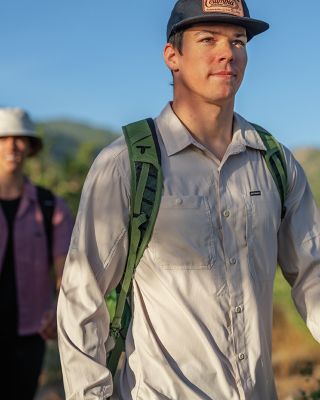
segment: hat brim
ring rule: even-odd
[[[185,29],[195,24],[204,23],[226,23],[244,27],[246,29],[248,41],[252,39],[255,36],[264,32],[269,29],[269,24],[263,21],[250,18],[246,17],[239,17],[231,15],[222,14],[218,14],[212,15],[203,15],[186,19],[174,25],[170,33],[168,32],[168,38],[174,33],[182,29]]]

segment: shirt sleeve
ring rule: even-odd
[[[290,152],[286,150],[289,189],[286,201],[286,214],[284,219],[281,224],[279,232],[279,263],[285,277],[292,288],[292,296],[295,304],[300,314],[306,323],[314,338],[320,343],[320,314],[319,312],[320,300],[320,216],[319,211],[316,205],[305,174],[302,168]]]
[[[66,397],[67,400],[98,399],[107,399],[113,392],[112,375],[106,367],[106,348],[109,331],[109,316],[105,302],[105,294],[115,288],[122,276],[126,261],[128,246],[128,236],[127,231],[129,215],[129,201],[128,188],[131,177],[124,173],[118,156],[112,146],[107,148],[97,157],[90,170],[83,188],[78,212],[63,275],[58,304],[58,333],[59,345]]]

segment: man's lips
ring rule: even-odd
[[[223,70],[224,71],[219,71],[212,73],[213,76],[228,77],[236,77],[236,74],[235,73],[231,71],[227,71]]]

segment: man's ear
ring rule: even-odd
[[[167,43],[164,49],[163,56],[164,56],[164,60],[167,66],[172,72],[176,72],[179,71],[179,63],[178,56],[179,52],[178,49],[174,48],[172,44],[171,43]]]

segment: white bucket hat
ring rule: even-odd
[[[38,137],[35,130],[34,125],[30,117],[26,111],[22,109],[18,108],[0,108],[0,137],[11,136],[24,136],[30,138],[31,150],[30,157],[36,154],[42,149],[43,145],[41,138]]]

